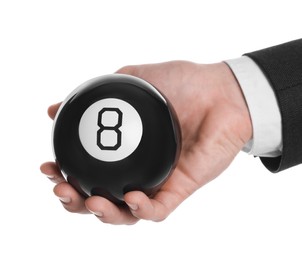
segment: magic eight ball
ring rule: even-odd
[[[179,125],[175,111],[169,102],[154,86],[143,80],[132,76],[117,74],[113,74],[95,78],[83,83],[70,94],[61,105],[56,115],[54,122],[52,138],[55,159],[62,173],[69,183],[85,196],[97,195],[105,197],[115,203],[123,203],[123,197],[125,193],[136,190],[143,191],[150,197],[161,187],[171,174],[176,165],[180,153],[181,137]]]

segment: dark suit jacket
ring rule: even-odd
[[[263,71],[274,90],[279,106],[281,114],[282,122],[283,151],[281,156],[274,158],[268,158],[262,157],[261,160],[268,169],[273,172],[277,172],[298,164],[302,163],[302,39],[294,41],[247,54],[244,54],[254,60]]]

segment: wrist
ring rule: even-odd
[[[213,90],[213,99],[212,106],[222,106],[226,117],[230,118],[229,124],[230,132],[235,133],[242,147],[252,138],[253,132],[252,123],[248,107],[244,95],[238,82],[232,71],[227,64],[222,62],[214,64],[207,65],[211,75],[211,83]]]

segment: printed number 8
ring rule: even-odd
[[[123,115],[121,111],[117,108],[103,108],[98,114],[98,126],[100,127],[98,131],[97,132],[97,143],[98,147],[102,150],[117,150],[121,145],[121,138],[122,132],[118,129],[121,127],[122,123],[122,117]],[[104,125],[103,122],[103,116],[109,112],[110,114],[114,111],[117,115],[117,123],[114,125],[108,125],[110,124]],[[116,135],[116,139],[108,145],[108,143],[104,142],[104,139],[102,142],[102,137],[106,132],[107,131],[111,131],[115,132]]]

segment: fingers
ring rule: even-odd
[[[51,105],[48,109],[48,111],[47,111],[50,118],[53,119],[54,119],[57,112],[61,104],[62,103],[56,103],[58,104]]]
[[[90,197],[86,201],[70,184],[66,182],[59,169],[57,165],[53,162],[45,162],[40,167],[41,172],[45,174],[51,181],[57,184],[54,188],[54,194],[58,197],[62,204],[65,209],[70,212],[77,213],[92,213],[98,217],[101,221],[105,223],[118,224],[134,224],[139,220],[133,216],[126,206],[122,207],[118,207],[106,199],[101,197],[95,196]]]
[[[57,184],[65,181],[65,180],[60,171],[57,165],[53,162],[45,162],[47,163],[43,163],[40,167],[41,172],[45,174],[51,181]]]
[[[133,191],[126,194],[125,195],[125,201],[129,207],[131,214],[140,219],[151,220],[156,222],[163,221],[173,210],[173,208],[171,208],[166,203],[162,202],[157,198],[151,199],[146,195],[142,192],[137,191]]]
[[[105,223],[118,224],[125,224],[129,225],[134,224],[140,219],[156,221],[163,221],[172,211],[174,207],[161,201],[161,197],[164,197],[166,201],[173,201],[172,196],[167,192],[162,191],[153,199],[151,199],[141,192],[137,191],[130,192],[125,195],[125,201],[128,206],[118,206],[106,199],[98,196],[92,196],[85,200],[70,184],[66,182],[57,165],[53,162],[47,162],[42,164],[40,168],[42,173],[43,173],[53,182],[57,184],[54,188],[54,193],[59,199],[66,210],[75,213],[91,213],[98,217],[98,219]]]
[[[93,196],[87,199],[85,203],[87,209],[93,214],[100,220],[105,223],[115,224],[116,225],[121,224],[125,224],[129,225],[134,224],[139,220],[136,217],[131,214],[127,207],[128,206],[119,206],[119,207],[103,197]]]
[[[47,163],[43,163],[40,167],[41,172],[45,174],[51,181],[57,184],[54,188],[54,192],[55,194],[59,199],[62,203],[65,209],[71,212],[84,213],[89,213],[85,206],[84,199],[70,184],[66,182],[59,169],[57,165],[53,162],[45,162]]]
[[[85,200],[69,183],[65,182],[61,182],[55,186],[53,191],[62,203],[63,206],[67,211],[75,213],[89,213],[85,206]]]

